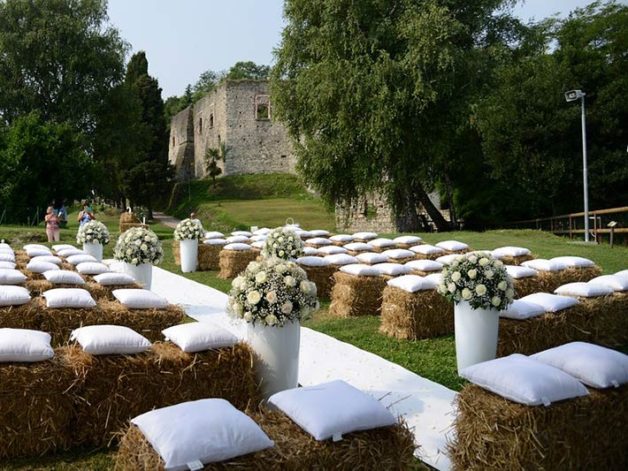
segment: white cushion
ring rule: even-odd
[[[384,238],[375,238],[377,239],[370,240],[368,243],[374,247],[379,248],[388,247],[392,247],[396,246],[396,244],[392,239]]]
[[[217,238],[215,239],[208,239],[203,241],[203,244],[210,245],[221,245],[223,246],[228,244],[228,243],[225,239],[221,239]]]
[[[205,239],[220,239],[224,238],[224,234],[222,232],[214,231],[209,231],[205,233]]]
[[[131,275],[124,273],[111,272],[107,272],[94,276],[94,280],[98,283],[104,286],[121,285],[126,285],[135,283],[135,279]]]
[[[388,263],[382,263],[371,266],[377,270],[380,275],[397,276],[404,275],[410,273],[411,269],[402,264]]]
[[[346,234],[338,234],[333,236],[332,237],[331,235],[330,240],[334,242],[344,243],[348,243],[352,241],[353,241],[353,236]]]
[[[462,242],[454,240],[448,240],[446,241],[442,241],[435,244],[438,247],[448,251],[456,251],[465,250],[469,248],[469,246]]]
[[[59,265],[63,262],[62,261],[59,257],[52,255],[43,255],[41,256],[37,256],[32,258],[31,260],[41,261],[49,263],[53,263]]]
[[[85,352],[95,355],[118,354],[131,354],[143,352],[147,350],[151,347],[151,343],[143,336],[128,327],[113,325],[92,325],[73,330],[69,340],[77,341],[82,347]]]
[[[628,276],[624,277],[615,275],[604,275],[592,279],[587,283],[594,284],[608,287],[614,290],[619,292],[628,290]]]
[[[365,263],[371,265],[380,263],[384,263],[388,261],[388,257],[382,253],[368,252],[363,252],[356,255],[356,259],[361,263]]]
[[[303,248],[303,252],[305,256],[311,256],[322,255],[321,253],[318,249],[311,247],[306,246]]]
[[[306,240],[314,237],[311,233],[311,232],[300,229],[294,229],[294,231],[302,240]]]
[[[27,289],[23,287],[19,286],[7,285],[0,285],[0,306],[5,306],[22,305],[27,303],[30,301],[31,297]]]
[[[436,259],[436,263],[437,262],[443,265],[449,265],[461,255],[458,254],[451,254],[447,255],[441,256]]]
[[[357,232],[352,235],[353,239],[366,240],[370,240],[375,239],[378,237],[377,233],[373,232],[361,231],[363,232]]]
[[[535,270],[540,271],[554,272],[563,270],[567,268],[565,264],[557,261],[544,259],[532,259],[534,260],[529,260],[522,263],[521,266],[527,267]]]
[[[618,276],[624,277],[628,276],[628,269],[626,270],[624,270],[616,272],[615,275]]]
[[[270,228],[264,227],[265,228],[260,228],[253,232],[253,234],[260,235],[265,235],[269,234],[272,230]]]
[[[8,244],[4,242],[0,242],[0,250],[4,249],[8,249],[12,250],[11,246]]]
[[[509,356],[476,364],[465,368],[460,372],[460,376],[481,387],[512,401],[527,405],[534,406],[543,404],[547,406],[554,402],[588,395],[588,391],[577,379],[558,369],[517,353]]]
[[[12,253],[6,252],[2,252],[4,253],[0,253],[0,261],[7,262],[14,262],[15,260],[15,255]]]
[[[34,247],[36,248],[29,248],[26,252],[29,257],[43,256],[46,255],[52,255],[52,252],[47,248],[38,248]]]
[[[427,290],[434,289],[439,285],[433,280],[427,279],[427,278],[415,275],[404,275],[390,280],[386,283],[390,286],[412,293],[422,290]]]
[[[329,255],[322,257],[331,264],[336,265],[346,265],[358,263],[357,258],[347,254],[337,254],[335,255]]]
[[[66,248],[68,249],[64,249],[57,251],[57,255],[64,258],[69,257],[75,255],[82,255],[86,254],[85,252],[79,249],[75,248]]]
[[[73,265],[77,265],[81,263],[88,262],[97,262],[96,258],[90,255],[86,254],[76,254],[78,255],[73,255],[69,256],[66,258],[67,262]]]
[[[52,271],[43,272],[43,276],[49,281],[54,284],[66,284],[81,285],[86,284],[84,280],[77,272],[66,270],[52,270]]]
[[[305,266],[310,266],[315,267],[326,266],[331,265],[329,261],[322,257],[308,256],[304,256],[306,257],[301,257],[296,260],[296,263]]]
[[[26,244],[23,246],[23,250],[27,251],[27,250],[31,249],[35,249],[50,250],[47,246],[40,244]]]
[[[344,245],[345,246],[343,247],[350,251],[359,252],[373,251],[373,246],[367,243],[361,242],[354,242]]]
[[[168,301],[161,296],[149,290],[143,289],[135,289],[131,288],[129,289],[117,289],[112,292],[113,296],[125,306],[132,309],[150,309],[155,308],[160,309],[168,306]]]
[[[27,270],[33,273],[43,273],[47,271],[54,270],[60,270],[59,266],[53,263],[45,262],[34,259],[29,261],[26,267]]]
[[[245,236],[232,236],[225,239],[228,244],[237,243],[248,243],[249,241],[249,237]]]
[[[98,262],[83,262],[76,265],[76,269],[80,274],[91,275],[97,275],[105,273],[109,271],[109,268],[104,263]]]
[[[527,296],[520,299],[528,302],[542,306],[546,312],[557,312],[561,310],[566,309],[579,303],[576,298],[545,293],[535,293]]]
[[[427,272],[434,271],[441,271],[444,266],[442,263],[436,261],[428,260],[413,260],[406,263],[405,265],[410,268],[414,270]]]
[[[328,245],[318,248],[318,249],[321,254],[326,255],[345,254],[348,250],[343,247],[338,246],[334,245]]]
[[[35,362],[48,360],[54,356],[54,351],[51,346],[51,336],[47,333],[35,330],[6,328],[0,328],[0,362]]]
[[[186,471],[190,469],[202,469],[204,464],[223,461],[272,447],[275,445],[257,424],[245,414],[239,411],[224,399],[204,399],[196,401],[186,402],[172,406],[154,410],[133,418],[131,422],[136,425],[162,459],[167,471]]]
[[[415,253],[409,250],[403,249],[391,249],[383,252],[384,256],[385,255],[390,259],[400,259],[411,258],[415,256]]]
[[[164,337],[178,346],[185,352],[195,352],[232,346],[238,341],[237,337],[225,329],[209,322],[194,322],[175,326],[162,330]]]
[[[14,269],[0,269],[0,285],[15,285],[24,283],[28,279],[21,271]]]
[[[334,439],[339,440],[343,434],[394,425],[397,419],[379,401],[341,380],[337,380],[328,383],[282,391],[273,395],[269,399],[269,403],[281,410],[304,430],[318,440]]]
[[[537,271],[532,268],[526,266],[506,265],[505,264],[505,268],[509,276],[514,279],[519,279],[537,276]]]
[[[241,251],[249,251],[253,248],[249,245],[244,243],[229,243],[223,247],[224,250]]]
[[[424,255],[433,255],[443,253],[444,251],[442,248],[427,244],[421,244],[423,245],[419,245],[411,247],[410,250],[416,253]]]
[[[315,237],[313,238],[307,239],[306,243],[309,245],[316,246],[322,246],[329,245],[332,243],[329,239],[321,237]]]
[[[519,320],[523,320],[535,317],[544,314],[546,311],[544,307],[538,304],[533,303],[524,299],[515,299],[509,307],[505,310],[500,312],[501,317]]]
[[[513,257],[517,257],[529,255],[531,253],[529,249],[523,247],[509,246],[503,246],[505,247],[500,247],[492,251],[491,254],[496,258],[502,258],[508,256]]]
[[[418,244],[422,241],[421,237],[409,235],[405,235],[407,236],[400,236],[393,239],[394,242],[399,244],[410,245],[414,245]]]
[[[320,229],[317,229],[309,231],[313,237],[321,237],[325,238],[329,237],[330,234],[329,231]]]
[[[14,262],[8,261],[1,261],[0,259],[0,269],[14,269],[16,265]]]
[[[380,274],[378,270],[369,265],[363,264],[351,264],[349,265],[345,265],[340,267],[340,271],[351,275],[360,276],[379,276]]]
[[[549,260],[554,262],[561,263],[568,267],[575,267],[579,268],[592,267],[596,265],[592,260],[586,258],[575,256],[562,256],[560,257],[555,257]]]
[[[252,248],[260,249],[260,250],[264,248],[265,244],[265,241],[255,241],[250,244]]]
[[[56,288],[45,291],[43,295],[46,300],[48,308],[89,308],[93,307],[97,304],[87,290],[79,288]]]
[[[253,235],[250,231],[246,231],[238,230],[240,231],[235,231],[231,232],[231,236],[243,236],[248,238],[249,237]]]
[[[77,249],[74,245],[68,244],[56,244],[52,246],[52,249],[56,252],[67,249]]]
[[[598,284],[593,284],[582,282],[572,282],[558,287],[554,292],[555,294],[567,296],[592,297],[603,296],[613,294],[614,292],[613,288],[608,287]]]
[[[435,273],[425,276],[424,278],[433,282],[437,285],[441,284],[443,277],[442,278],[442,273]]]
[[[269,237],[266,235],[253,235],[255,236],[251,236],[249,240],[252,242],[263,242]]]
[[[596,388],[618,387],[628,382],[628,355],[611,349],[583,342],[573,342],[532,355],[531,358],[557,368],[578,379],[586,385]]]

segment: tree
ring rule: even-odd
[[[460,71],[468,70],[473,62],[473,47],[489,40],[494,10],[507,2],[496,0],[469,1],[459,0],[400,0],[392,1],[370,0],[365,2],[288,0],[285,7],[286,25],[273,69],[271,86],[276,116],[286,124],[295,144],[299,169],[308,183],[312,184],[328,202],[350,201],[372,191],[383,190],[399,219],[406,219],[405,230],[415,230],[419,224],[417,208],[420,203],[427,211],[439,230],[447,230],[449,225],[429,199],[428,192],[435,179],[434,172],[453,147],[450,141],[459,137],[460,117],[448,110],[463,110],[468,104],[470,94],[461,84]]]
[[[269,78],[271,67],[266,65],[258,65],[251,61],[239,61],[231,67],[226,75],[226,79],[237,80],[246,79],[261,80],[265,80]]]
[[[219,148],[207,148],[205,155],[205,162],[207,175],[212,179],[212,182],[214,185],[216,181],[216,177],[222,174],[222,169],[218,165],[218,161],[225,161],[228,150],[225,144],[221,143]]]

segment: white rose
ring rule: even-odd
[[[487,289],[485,285],[483,284],[478,284],[475,289],[476,293],[480,296],[482,296],[486,293]]]
[[[237,276],[232,282],[232,287],[236,288],[237,289],[242,289],[245,285],[245,281],[244,277],[240,276]]]
[[[465,300],[467,300],[471,299],[472,295],[472,293],[468,288],[464,288],[462,291],[462,298]]]
[[[286,276],[285,278],[284,276],[284,281],[285,285],[289,287],[293,287],[296,286],[296,281],[294,277],[290,276]]]
[[[251,312],[246,312],[243,317],[245,321],[250,322],[253,318],[253,316]]]
[[[490,270],[486,270],[484,274],[487,279],[491,280],[493,278],[494,274],[494,272],[493,271],[489,269]]]
[[[461,276],[461,273],[458,271],[457,271],[453,273],[451,277],[452,281],[456,282],[460,280]]]
[[[261,294],[257,291],[256,290],[249,292],[247,295],[247,301],[252,305],[256,305],[261,299]]]
[[[505,281],[501,281],[498,285],[498,289],[500,289],[502,291],[506,291],[507,289],[507,282]]]
[[[485,266],[489,264],[489,259],[485,257],[484,257],[479,260],[480,267],[481,266]]]
[[[285,314],[289,314],[292,312],[293,306],[292,302],[288,301],[286,301],[281,307],[281,312]]]
[[[502,261],[500,260],[496,260],[494,264],[496,268],[497,266],[498,268],[503,266],[504,265]]]
[[[260,271],[260,272],[256,274],[255,279],[256,283],[263,283],[267,281],[267,275],[265,271]]]
[[[277,322],[277,317],[271,314],[265,317],[265,321],[267,325],[272,326],[276,324]]]
[[[468,271],[468,275],[470,279],[475,279],[477,275],[477,270],[473,269],[472,269]]]
[[[447,288],[450,293],[454,293],[456,291],[456,287],[454,283],[449,283],[447,287]]]
[[[282,250],[280,250],[278,254],[281,258],[282,257],[285,255],[285,252]]]
[[[271,304],[274,304],[277,300],[277,295],[275,291],[271,291],[267,293],[265,297],[267,301]]]
[[[498,296],[494,296],[491,300],[492,305],[496,307],[498,307],[501,303],[501,298]]]
[[[476,263],[477,261],[477,257],[474,255],[470,255],[472,256],[469,256],[468,260],[472,263]]]

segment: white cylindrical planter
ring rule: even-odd
[[[455,341],[458,372],[468,366],[496,358],[499,322],[499,311],[491,309],[473,309],[469,303],[464,300],[454,305],[455,323]]]
[[[257,357],[256,372],[261,385],[263,397],[267,399],[275,393],[283,390],[295,388],[298,383],[298,372],[300,337],[300,324],[297,320],[280,327],[272,327],[247,324],[247,340]]]
[[[150,289],[152,281],[152,271],[153,267],[152,264],[146,264],[134,265],[129,263],[123,262],[124,272],[130,275],[135,279],[137,283],[141,285],[146,289]]]
[[[103,247],[100,242],[87,242],[83,243],[83,251],[89,255],[90,255],[97,259],[97,261],[101,262],[103,257]]]
[[[198,254],[198,239],[185,239],[180,241],[180,253],[181,269],[184,273],[196,271],[197,266]]]

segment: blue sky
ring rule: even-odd
[[[146,51],[149,64],[149,72],[158,78],[164,97],[182,94],[188,83],[194,83],[202,72],[209,69],[218,71],[227,69],[237,61],[250,60],[260,64],[270,64],[272,60],[272,50],[279,45],[282,27],[282,0],[109,0],[109,15],[111,23],[118,28],[123,38],[132,45],[132,53],[141,50]],[[558,12],[562,17],[575,8],[589,4],[592,0],[527,0],[517,4],[513,12],[525,20],[533,18],[538,20]]]

